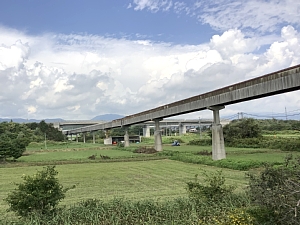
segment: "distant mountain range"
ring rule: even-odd
[[[90,120],[97,121],[111,121],[117,119],[119,119],[124,117],[123,115],[113,114],[103,114],[105,115],[100,115],[93,118]],[[31,119],[15,118],[0,118],[0,122],[8,122],[12,121],[18,123],[34,123],[34,122],[38,123],[42,120]],[[53,119],[45,119],[43,120],[47,123],[51,123],[60,122],[66,121],[66,120],[59,118],[55,118]]]
[[[100,115],[93,118],[90,120],[97,121],[111,121],[117,119],[123,118],[124,117],[123,115],[115,114],[103,114],[105,115]]]
[[[104,115],[99,115],[89,120],[96,121],[111,121],[117,119],[123,118],[124,116],[125,115],[113,114],[102,114]],[[12,120],[13,122],[20,123],[31,123],[35,122],[38,123],[42,120],[33,119],[13,118],[0,118],[0,122],[9,122]],[[300,113],[296,113],[292,115],[290,114],[289,114],[282,116],[283,115],[278,116],[277,114],[274,114],[273,118],[281,120],[279,119],[285,120],[286,118],[290,120],[299,120],[300,118]],[[264,119],[271,119],[271,116],[265,117],[261,115],[256,115],[244,113],[244,117],[247,118]],[[69,121],[59,118],[56,118],[52,119],[44,119],[46,123],[51,123]],[[237,119],[237,118],[238,117],[234,118]]]
[[[0,118],[0,122],[8,122],[12,121],[18,123],[34,123],[34,122],[38,123],[42,120],[31,119],[15,118]],[[57,118],[53,119],[42,119],[47,123],[61,122],[64,121],[64,120],[60,118]]]

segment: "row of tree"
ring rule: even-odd
[[[0,123],[0,161],[4,161],[8,158],[16,159],[21,157],[29,143],[35,141],[40,141],[44,140],[46,135],[48,140],[59,141],[63,141],[65,138],[61,131],[53,127],[53,124],[47,124],[44,120],[39,123],[30,123],[24,124],[16,123],[12,122],[4,122]]]
[[[235,120],[231,121],[230,124],[224,126],[223,131],[225,140],[237,139],[252,138],[261,138],[263,134],[269,131],[287,131],[291,130],[296,131],[300,131],[300,121],[292,120],[277,120],[273,119],[267,120],[258,120],[251,118],[244,118],[246,119]]]

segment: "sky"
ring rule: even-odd
[[[300,64],[300,1],[290,0],[188,0],[184,1],[170,0],[50,0],[0,0],[0,118],[18,118],[39,119],[60,118],[68,120],[86,120],[102,114],[114,114],[129,115],[214,90],[229,85]],[[263,115],[288,115],[291,120],[295,114],[300,114],[300,91],[288,93],[228,106],[220,112],[222,118],[234,118],[239,112],[259,117]],[[212,118],[212,111],[206,110],[180,116],[184,118]]]

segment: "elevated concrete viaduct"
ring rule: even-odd
[[[220,123],[219,110],[228,105],[279,94],[299,90],[300,88],[300,65],[299,65],[285,69],[232,85],[206,93],[189,98],[135,114],[116,120],[107,123],[75,129],[68,131],[68,134],[73,134],[85,132],[90,132],[96,130],[107,129],[124,126],[128,126],[141,123],[148,121],[154,121],[156,125],[155,137],[155,147],[158,151],[162,150],[161,139],[161,135],[159,129],[159,121],[165,118],[188,113],[208,109],[212,110],[214,115],[212,148],[214,160],[222,159],[226,157],[225,152],[222,127]]]

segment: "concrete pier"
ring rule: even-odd
[[[155,130],[154,134],[155,142],[155,150],[158,151],[162,151],[163,149],[162,144],[162,140],[160,128],[159,123],[160,119],[156,119],[155,122]]]
[[[124,147],[129,147],[130,146],[129,137],[128,130],[129,126],[125,126],[125,130],[124,141]]]
[[[143,129],[143,136],[146,137],[150,137],[150,126],[149,125],[145,125]]]
[[[209,107],[207,108],[213,111],[213,116],[214,120],[212,126],[212,159],[214,160],[218,160],[225,159],[226,157],[223,132],[222,126],[220,123],[220,117],[219,112],[220,110],[226,108],[223,106],[212,106],[214,107]]]
[[[179,135],[187,134],[186,133],[186,125],[185,125],[181,123],[179,125]]]
[[[93,138],[93,144],[95,144],[95,132],[92,132]]]
[[[86,138],[85,133],[81,134],[83,135],[83,143],[86,143]]]
[[[78,134],[76,134],[76,142],[78,142]]]

